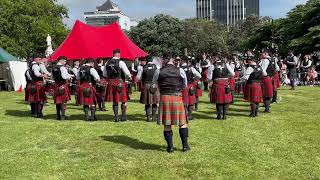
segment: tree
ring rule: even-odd
[[[45,52],[46,48],[46,40],[47,34],[50,34],[53,38],[53,46],[56,47],[64,40],[68,32],[67,27],[63,23],[63,18],[68,17],[68,11],[64,6],[58,5],[56,0],[36,0],[38,1],[30,0],[0,0],[0,47],[4,48],[17,57],[30,57],[35,52]]]
[[[155,56],[159,56],[165,54],[172,54],[177,55],[181,54],[181,42],[179,41],[181,36],[182,28],[181,22],[177,18],[167,15],[160,14],[148,19],[141,21],[137,26],[132,28],[130,32],[130,36],[136,43],[150,54]]]

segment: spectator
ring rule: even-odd
[[[313,66],[313,67],[309,69],[306,77],[306,82],[307,80],[308,85],[313,86],[314,86],[315,83],[318,75],[317,71],[315,70],[315,66]]]

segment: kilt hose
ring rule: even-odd
[[[204,82],[207,82],[208,80],[208,75],[209,69],[208,68],[204,68],[201,74],[202,78],[200,79]]]
[[[79,90],[79,96],[80,104],[85,106],[89,106],[94,105],[97,103],[96,92],[95,87],[92,86],[91,83],[87,82],[85,82],[81,84]],[[85,91],[88,87],[91,91],[92,92],[88,95],[85,95]]]
[[[159,117],[162,124],[168,126],[175,125],[182,126],[188,123],[182,96],[172,95],[160,95],[159,112]]]
[[[146,85],[145,83],[142,90],[141,88],[140,103],[142,104],[149,105],[158,104],[160,100],[160,94],[159,89],[157,86],[157,90],[153,95],[150,91],[150,87],[151,89],[152,84],[150,84],[146,83]]]
[[[116,79],[110,79],[109,78],[106,92],[106,96],[105,101],[107,102],[120,103],[118,102],[126,103],[130,98],[128,94],[127,87],[127,85],[124,80]],[[118,86],[121,82],[122,80],[122,90],[120,91],[118,90]]]
[[[195,92],[192,96],[190,93],[190,89],[192,88],[196,88],[193,83],[189,83],[187,87],[185,87],[182,91],[183,102],[185,106],[195,105],[193,104],[195,104],[197,100],[196,101],[196,97]]]
[[[278,72],[275,72],[274,76],[273,80],[274,79],[273,83],[274,87],[274,91],[276,91],[279,87],[280,89],[280,76]]]
[[[214,79],[213,82],[210,95],[210,102],[216,104],[227,104],[232,102],[232,96],[231,91],[228,93],[226,93],[226,88],[229,84],[229,80],[227,79]]]
[[[31,103],[46,103],[47,101],[47,97],[45,91],[45,89],[43,85],[43,81],[35,81],[37,82],[32,82],[30,83],[27,91],[29,92],[28,98],[28,102]]]
[[[53,93],[54,103],[57,104],[61,104],[66,103],[71,100],[69,91],[68,82],[56,82],[54,86],[54,95]],[[60,93],[59,90],[60,88],[64,88],[64,93]]]
[[[231,90],[232,91],[234,92],[235,90],[235,79],[232,75],[232,77],[229,77],[229,82]]]
[[[262,85],[263,99],[265,99],[272,98],[273,96],[273,89],[272,78],[268,76],[266,76],[262,78],[261,87]]]
[[[196,98],[200,97],[204,94],[203,93],[202,89],[198,87],[198,83],[202,81],[199,80],[198,81],[194,81],[194,87],[196,87],[196,95],[195,93]]]
[[[244,98],[247,101],[251,103],[261,103],[262,101],[262,97],[263,93],[262,92],[261,83],[259,82],[251,82],[253,83],[248,83],[245,85]]]
[[[108,84],[107,80],[105,78],[101,78],[101,82],[100,80],[101,85],[96,85],[97,99],[97,103],[103,103],[105,99],[107,89],[106,89]]]

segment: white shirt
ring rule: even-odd
[[[208,80],[212,80],[212,76],[215,66],[213,65],[211,65],[208,70]],[[229,64],[226,64],[226,69],[227,67],[228,73],[232,76],[236,75],[235,74],[235,73],[232,69]]]
[[[130,77],[131,79],[131,75],[132,76],[125,63],[118,58],[114,57],[111,59],[115,59],[119,60],[119,68],[122,70],[126,77]],[[107,69],[108,68],[104,68],[103,75],[105,77],[107,77]],[[107,64],[106,62],[105,67],[107,66]]]

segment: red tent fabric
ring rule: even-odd
[[[105,26],[99,27],[95,27],[85,24],[78,20],[77,20],[71,32],[65,40],[55,52],[51,56],[51,61],[55,61],[60,56],[66,56],[69,60],[80,59],[93,58],[95,59],[99,57],[107,58],[111,58],[113,55],[113,49],[121,49],[121,58],[129,60],[133,60],[137,57],[144,57],[148,55],[147,53],[142,50],[129,39],[123,31],[122,31],[117,23],[115,23]]]

